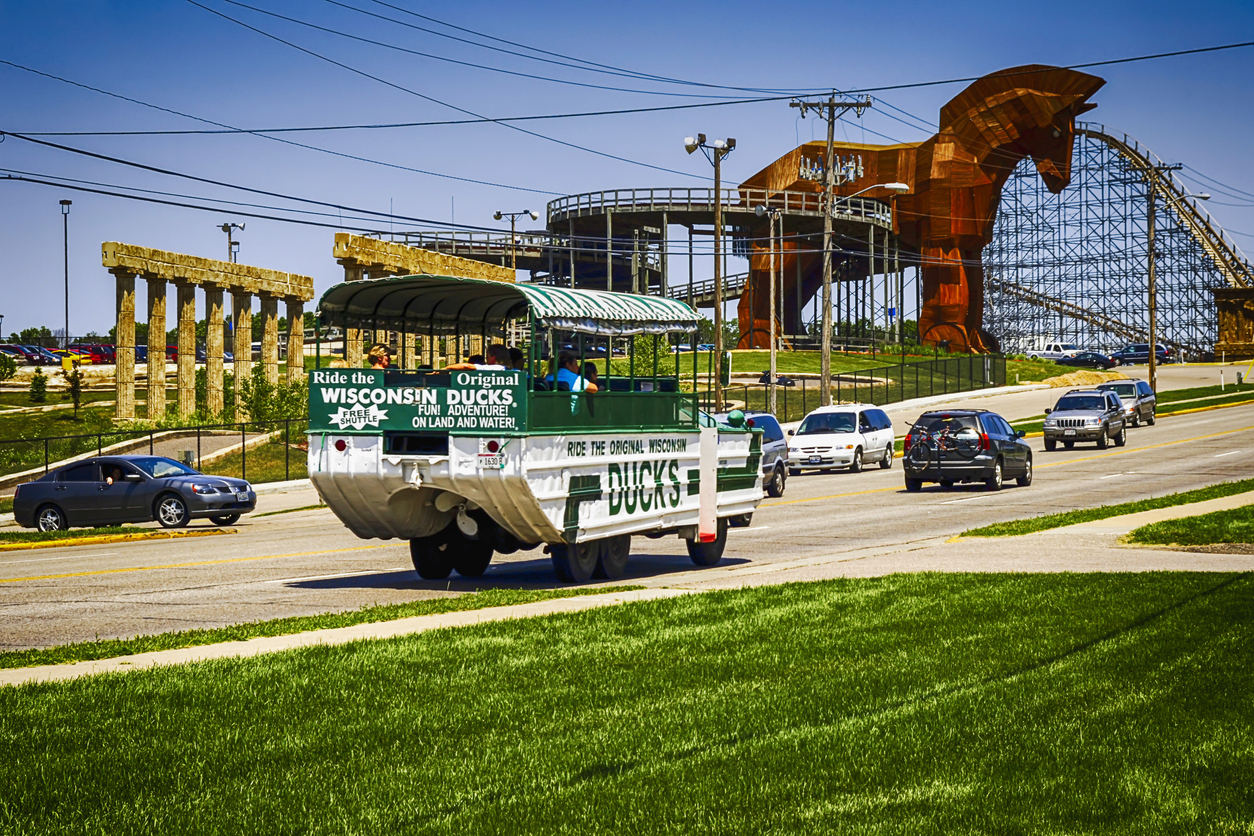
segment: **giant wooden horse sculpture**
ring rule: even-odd
[[[1101,78],[1062,68],[1035,65],[1001,70],[977,80],[942,108],[938,134],[925,142],[886,146],[838,143],[836,152],[863,156],[863,177],[836,190],[847,196],[877,183],[905,182],[912,192],[896,198],[895,231],[903,245],[920,253],[923,304],[919,326],[924,342],[977,351],[996,350],[996,341],[982,329],[983,293],[982,251],[991,239],[1002,187],[1020,160],[1032,158],[1048,189],[1056,194],[1069,184],[1076,116],[1097,106],[1087,101],[1105,83]],[[765,243],[752,253],[750,281],[739,302],[740,348],[769,346],[769,257]],[[797,178],[801,157],[823,159],[825,143],[811,142],[796,149],[741,184],[742,189],[817,191],[820,184]],[[797,243],[785,241],[782,262],[783,299],[792,300],[800,273],[802,298],[810,298],[821,283],[821,255],[797,252]],[[833,256],[834,275],[842,268],[866,275],[866,256]],[[799,333],[795,307],[786,303],[783,323],[785,333]],[[888,192],[874,189],[865,196],[888,200]],[[805,241],[804,249],[815,250],[814,241]]]

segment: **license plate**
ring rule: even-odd
[[[1076,429],[1067,429],[1063,432],[1065,436],[1072,436],[1076,435]]]
[[[810,456],[808,462],[808,463],[813,464],[820,464],[822,460],[821,456]]]
[[[247,501],[248,495],[246,491],[237,491],[235,495],[237,500],[242,502]]]
[[[478,469],[503,469],[505,462],[503,455],[499,454],[480,454],[478,457]]]

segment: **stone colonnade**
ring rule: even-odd
[[[428,274],[514,282],[515,271],[508,268],[395,243],[346,233],[335,233],[334,257],[344,269],[346,282],[378,277]],[[423,358],[434,355],[433,364],[440,366],[445,358],[426,344],[427,337],[406,333],[397,362],[411,369],[424,362]],[[362,366],[362,347],[367,335],[358,329],[346,329],[345,334],[345,361],[347,366],[354,368]],[[468,354],[481,353],[484,348],[479,337],[474,336]],[[374,333],[372,341],[389,343],[388,331],[379,330]],[[449,351],[449,356],[455,356],[456,351]]]
[[[135,418],[135,299],[136,277],[144,280],[147,286],[148,345],[147,376],[148,418],[165,415],[166,387],[166,306],[167,282],[176,286],[177,356],[177,406],[180,416],[195,413],[196,323],[196,287],[204,290],[207,327],[206,344],[207,411],[217,414],[223,410],[224,354],[223,311],[224,293],[231,293],[236,420],[240,420],[240,387],[250,371],[252,359],[252,296],[260,296],[263,325],[261,351],[263,375],[272,383],[278,380],[278,300],[285,301],[288,324],[287,377],[294,380],[304,375],[303,307],[313,296],[313,280],[309,277],[108,241],[102,245],[102,264],[114,275],[117,287],[116,376],[117,389],[116,418],[127,421]]]

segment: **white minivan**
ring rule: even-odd
[[[894,436],[891,420],[882,409],[868,404],[846,404],[819,408],[808,414],[803,420],[797,430],[789,432],[788,459],[789,475],[799,475],[803,470],[841,468],[846,468],[851,472],[860,472],[864,462],[877,462],[883,469],[891,468],[894,452]]]

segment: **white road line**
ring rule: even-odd
[[[265,581],[263,583],[277,584],[282,583],[289,583],[349,577],[376,574],[381,571],[411,571],[413,567],[395,567],[391,569],[372,570],[302,577]]]
[[[27,559],[23,560],[7,561],[0,562],[0,565],[7,565],[22,564],[40,562],[47,562],[74,559],[82,559],[86,557],[94,557],[120,554],[116,552],[111,553],[100,553],[78,554],[60,557],[36,558]]]
[[[994,498],[994,494],[990,494],[986,495],[981,495],[968,497],[952,500],[944,501],[938,504],[952,504],[982,499]]]
[[[1243,452],[1242,450],[1234,450],[1232,451],[1214,456],[1216,458],[1228,456],[1236,454]]]
[[[1105,479],[1114,478],[1128,474],[1121,472],[1119,473],[1114,473],[1099,477],[1099,479]]]

